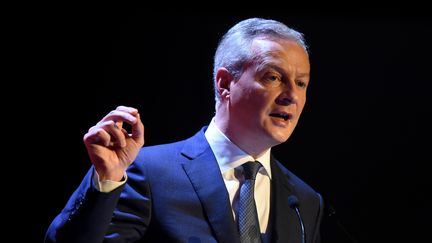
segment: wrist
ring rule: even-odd
[[[99,179],[99,181],[110,181],[119,182],[125,179],[124,178],[125,171],[121,170],[111,171],[103,171],[96,169]]]

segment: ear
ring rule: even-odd
[[[231,73],[225,68],[222,67],[218,69],[216,75],[216,84],[217,90],[222,99],[223,99],[229,96],[230,94],[230,85],[232,80],[233,82],[233,77]]]

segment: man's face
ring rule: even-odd
[[[256,146],[261,148],[274,146],[286,141],[292,133],[297,123],[306,101],[306,90],[309,82],[310,70],[309,58],[305,50],[294,41],[284,40],[257,39],[253,41],[252,49],[258,59],[246,67],[239,80],[230,84],[230,101],[229,107],[231,123],[233,130],[238,132]]]

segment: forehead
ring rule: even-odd
[[[309,72],[310,67],[308,54],[304,48],[294,40],[278,39],[260,38],[253,40],[251,47],[255,57],[254,59],[260,64],[265,64],[270,63],[282,66],[287,65],[294,66],[304,72]]]

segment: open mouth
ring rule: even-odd
[[[292,115],[291,115],[287,113],[279,112],[274,112],[270,114],[270,116],[285,120],[286,121],[292,119]]]

